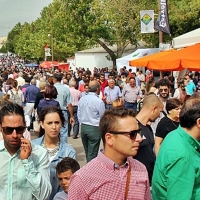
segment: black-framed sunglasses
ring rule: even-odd
[[[131,140],[135,140],[137,136],[137,134],[140,134],[141,138],[142,136],[142,131],[141,130],[143,129],[139,128],[138,130],[133,130],[129,132],[127,130],[126,132],[120,131],[110,131],[111,134],[125,134],[129,135]]]
[[[2,127],[3,133],[7,135],[8,135],[12,134],[14,130],[15,130],[17,134],[23,134],[25,132],[26,128],[27,127],[21,126],[17,127]]]
[[[159,89],[159,92],[164,92],[162,91],[167,92],[168,92],[168,89]]]

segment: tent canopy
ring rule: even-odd
[[[169,50],[167,51],[159,52],[154,54],[148,55],[138,59],[132,60],[129,62],[130,67],[131,66],[144,67],[148,66],[148,62],[151,60],[161,57],[168,54],[172,52],[174,50]]]
[[[173,37],[172,45],[173,43],[173,48],[176,48],[174,49],[190,46],[200,42],[200,28],[197,29],[187,33],[174,38]]]
[[[173,52],[164,56],[149,61],[148,66],[151,69],[167,70],[176,71],[182,70],[185,68],[189,69],[190,70],[199,71],[200,67],[200,58],[199,54],[200,50],[200,43],[198,44],[196,44]]]
[[[58,66],[59,63],[56,61],[51,62],[53,61],[45,61],[41,63],[40,66],[42,68],[52,68],[54,66]]]
[[[138,64],[140,65],[142,64],[150,69],[154,69],[162,71],[179,71],[184,69],[185,68],[190,69],[188,70],[199,71],[200,69],[200,58],[199,54],[200,50],[200,43],[182,49],[180,50],[162,52],[143,58],[144,59],[132,60],[129,65],[134,65]]]
[[[134,59],[140,58],[144,56],[152,54],[157,52],[160,50],[157,48],[150,48],[146,49],[138,49],[134,52],[128,55],[123,57],[116,60],[117,70],[119,72],[121,67],[122,69],[125,65],[126,67],[127,70],[133,67],[135,65],[130,66],[129,64],[129,60],[130,61]]]

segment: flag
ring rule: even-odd
[[[155,27],[153,27],[159,31],[165,32],[166,33],[171,34],[170,31],[169,20],[168,13],[167,0],[159,0],[160,2],[160,13],[158,18],[155,24]]]
[[[154,11],[152,10],[143,10],[141,11],[140,12],[141,28],[141,33],[154,33]]]

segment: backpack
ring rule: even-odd
[[[15,103],[21,106],[22,104],[22,102],[18,93],[13,94],[15,93],[11,90],[13,89],[10,90],[11,94],[11,95],[10,99],[14,102],[12,103]]]

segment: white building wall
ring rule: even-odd
[[[75,63],[75,67],[79,68],[79,67],[87,69],[88,67],[91,71],[95,68],[93,67],[100,68],[104,68],[106,67],[111,68],[113,66],[113,62],[108,60],[106,57],[109,54],[105,53],[81,53],[77,52],[75,55],[75,60],[74,65]]]

